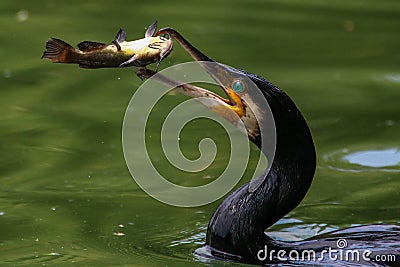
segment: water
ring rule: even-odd
[[[387,223],[400,223],[399,210],[400,175],[398,162],[382,164],[378,161],[366,164],[349,160],[353,156],[366,151],[398,151],[400,142],[399,82],[400,6],[399,1],[298,1],[209,1],[198,3],[183,1],[153,1],[146,3],[123,1],[114,4],[104,1],[73,1],[65,2],[43,1],[6,1],[1,1],[0,125],[1,146],[0,169],[0,263],[4,266],[205,266],[203,262],[193,256],[192,252],[203,244],[208,221],[219,202],[196,208],[176,208],[157,202],[145,194],[135,185],[125,165],[121,144],[121,127],[126,106],[141,81],[128,69],[81,70],[77,66],[57,65],[40,59],[47,38],[57,37],[74,44],[84,40],[111,42],[120,26],[127,30],[129,40],[142,37],[145,27],[157,18],[161,27],[172,26],[186,36],[190,41],[215,60],[262,75],[275,83],[291,96],[305,115],[313,134],[318,154],[317,172],[311,188],[302,204],[271,229],[271,235],[282,240],[296,240],[358,224]],[[175,170],[167,164],[156,143],[149,146],[151,157],[164,172],[171,174],[173,182],[183,185],[203,184],[223,171],[228,155],[222,128],[207,122],[195,122],[186,127],[180,136],[184,154],[195,159],[198,155],[198,141],[205,136],[212,136],[220,147],[215,164],[206,172],[188,176]],[[161,64],[161,68],[191,59],[175,44],[175,51]],[[162,107],[167,109],[185,97],[170,95],[164,101]],[[147,139],[158,138],[157,127],[150,127]],[[153,114],[155,122],[164,120],[165,109]],[[224,262],[211,261],[211,266],[227,266]]]
[[[400,155],[397,149],[387,149],[383,150],[362,151],[347,155],[345,158],[347,160],[351,163],[360,165],[364,166],[377,167],[383,167],[394,166],[399,165],[400,161]]]

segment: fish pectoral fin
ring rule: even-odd
[[[98,42],[86,41],[82,41],[84,42],[81,42],[77,45],[80,51],[84,52],[101,49],[107,46],[106,44]]]
[[[157,19],[153,24],[149,26],[145,34],[146,39],[148,37],[152,37],[154,34],[156,30],[157,26]]]
[[[134,61],[138,59],[138,55],[136,53],[135,55],[131,57],[131,58],[124,62],[119,65],[119,67],[124,67],[129,65],[134,62]]]

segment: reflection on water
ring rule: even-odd
[[[380,171],[385,172],[400,172],[400,151],[395,148],[388,148],[390,149],[374,150],[361,150],[351,151],[348,149],[344,149],[339,151],[331,152],[327,154],[323,157],[329,168],[341,171],[350,172]]]
[[[400,151],[397,149],[388,149],[384,150],[372,150],[356,152],[348,155],[343,158],[352,164],[356,164],[364,166],[373,167],[382,167],[395,166],[400,164]]]
[[[272,229],[267,231],[266,234],[271,237],[277,240],[286,241],[290,242],[293,241],[298,241],[306,239],[314,236],[319,235],[333,231],[339,228],[323,223],[318,224],[314,223],[305,223],[299,219],[293,218],[288,217],[290,216],[284,216],[286,217],[277,222]]]
[[[170,245],[172,247],[181,245],[186,244],[190,244],[203,245],[205,240],[207,227],[205,225],[197,223],[193,226],[196,228],[189,230],[185,230],[180,232],[184,238],[182,239],[177,240],[173,240]]]

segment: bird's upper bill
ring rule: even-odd
[[[254,140],[260,133],[258,118],[263,114],[257,103],[255,94],[260,93],[255,84],[245,75],[237,70],[216,62],[196,61],[199,65],[211,79],[213,83],[218,85],[222,90],[224,95],[223,96],[199,86],[177,80],[184,77],[177,75],[169,75],[170,73],[161,72],[154,75],[156,73],[148,73],[152,71],[144,68],[137,71],[138,76],[147,78],[150,76],[162,83],[171,86],[177,91],[187,96],[195,99],[208,108],[214,113],[222,117],[247,134],[250,140]]]

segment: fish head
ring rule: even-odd
[[[157,25],[157,19],[153,24],[149,26],[145,34],[145,38],[143,39],[146,39],[148,43],[146,50],[145,48],[146,53],[144,53],[147,57],[152,58],[158,60],[158,62],[161,62],[164,58],[168,56],[172,50],[173,46],[172,38],[167,34],[164,36],[155,36]]]
[[[154,54],[157,57],[159,62],[169,55],[173,48],[173,44],[172,40],[173,39],[168,36],[166,37],[162,36],[159,36],[155,37],[147,37],[149,40],[148,49],[149,47],[148,51],[150,54]]]

